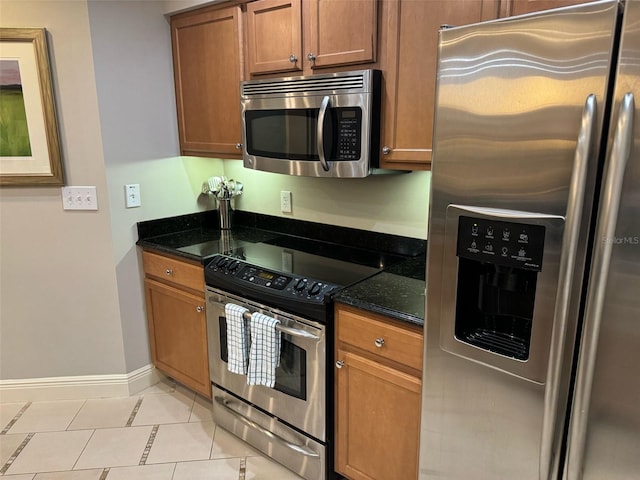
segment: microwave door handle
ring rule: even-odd
[[[318,156],[323,169],[328,172],[330,168],[325,156],[323,137],[324,139],[324,128],[325,118],[327,110],[330,106],[330,96],[324,96],[321,104],[318,116],[317,127],[317,139],[316,137]]]

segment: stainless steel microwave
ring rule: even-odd
[[[300,176],[352,178],[366,177],[377,169],[379,161],[381,72],[377,70],[362,70],[329,74],[247,81],[241,83],[241,97],[243,132],[243,159],[245,167],[263,171]]]

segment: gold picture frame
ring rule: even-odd
[[[0,28],[0,186],[64,186],[64,176],[47,43],[46,29],[42,28]]]

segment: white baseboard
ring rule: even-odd
[[[0,380],[0,403],[6,403],[28,401],[83,399],[113,397],[126,397],[137,393],[159,382],[165,376],[150,364],[127,374],[62,377],[54,377],[31,379],[7,380]]]

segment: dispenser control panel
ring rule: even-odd
[[[545,226],[463,216],[459,216],[457,255],[464,258],[501,265],[536,271],[541,271],[544,246]]]

